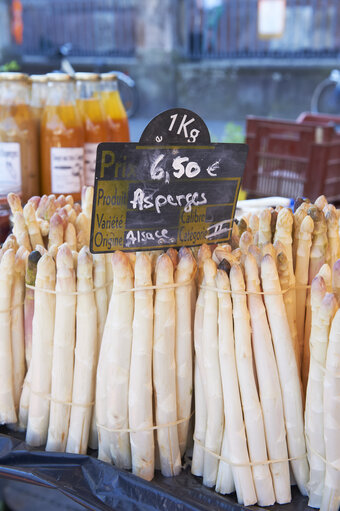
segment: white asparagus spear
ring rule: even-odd
[[[324,371],[325,370],[329,333],[332,320],[338,307],[336,297],[330,293],[326,293],[316,314],[316,319],[312,311],[312,326],[310,342],[310,349],[311,353],[309,374],[306,397],[305,418],[305,428],[307,440],[307,449],[310,468],[309,491],[309,506],[312,507],[320,508],[323,492],[325,472],[325,465],[321,458],[314,453],[316,452],[325,458],[325,451],[323,421],[324,417],[323,410],[324,406],[323,395]],[[324,294],[324,289],[321,277],[316,277],[313,282],[312,291],[312,303],[315,301],[313,296],[316,292],[321,298]]]
[[[25,357],[27,369],[29,367],[31,359],[32,351],[32,325],[34,309],[34,289],[26,288],[25,296],[24,311],[24,319],[25,349]],[[40,251],[34,250],[29,254],[27,263],[25,280],[27,286],[34,286],[36,277],[37,269],[37,264],[41,256]]]
[[[54,213],[50,221],[50,227],[48,235],[48,250],[50,251],[51,247],[55,246],[56,247],[62,246],[64,234],[63,225],[63,221],[61,217],[58,213]]]
[[[18,244],[24,246],[30,253],[32,249],[27,228],[25,223],[25,219],[24,218],[23,213],[17,212],[15,214],[14,212],[13,223],[13,233],[15,236],[17,240]]]
[[[319,210],[317,206],[311,205],[308,211],[308,215],[314,220],[314,226],[312,240],[312,245],[310,251],[309,274],[308,284],[311,284],[312,280],[316,276],[322,265],[326,263],[326,257],[328,246],[327,231],[327,227],[323,211]],[[304,337],[304,355],[303,359],[306,359],[305,368],[309,366],[309,343],[311,324],[310,291],[307,295]],[[306,388],[308,373],[304,372],[304,366],[302,370],[304,389]]]
[[[109,302],[109,306],[100,349],[99,354],[96,379],[96,402],[95,406],[96,414],[96,422],[98,429],[98,458],[103,461],[111,462],[110,445],[110,432],[106,429],[108,426],[107,405],[108,393],[107,377],[108,369],[108,356],[114,334],[114,329],[116,309],[117,295],[112,294]],[[104,254],[105,260],[112,255],[113,254]]]
[[[264,292],[270,294],[264,294],[265,303],[272,336],[281,386],[282,393],[289,454],[290,458],[298,458],[291,461],[294,476],[300,491],[303,495],[307,495],[307,483],[309,475],[308,463],[305,457],[306,450],[304,434],[303,411],[300,381],[288,322],[279,282],[278,274],[274,260],[270,255],[265,255],[261,264],[262,287]]]
[[[43,240],[41,235],[40,228],[39,224],[36,218],[35,210],[33,204],[28,202],[24,207],[23,212],[32,248],[34,251],[37,245],[43,245]]]
[[[30,365],[24,379],[19,405],[18,424],[19,430],[26,430],[28,422],[29,405],[30,399],[30,391],[32,376],[32,369]]]
[[[317,209],[323,210],[324,208],[328,203],[327,198],[326,199],[325,195],[320,195],[315,201],[315,205],[319,208]]]
[[[107,427],[114,429],[124,429],[129,427],[128,418],[128,393],[130,370],[134,297],[129,290],[133,288],[133,272],[127,255],[117,250],[112,257],[112,263],[114,278],[112,295],[113,309],[111,344],[108,351],[107,382]],[[129,432],[110,432],[109,436],[110,442],[109,449],[113,463],[120,468],[131,469],[131,456]]]
[[[338,309],[332,322],[329,339],[326,362],[326,370],[324,380],[324,434],[326,458],[327,464],[323,496],[321,506],[321,511],[338,511],[340,504],[340,469],[339,465],[340,455],[340,444],[339,440],[340,420],[340,402],[339,398],[340,392],[340,310]]]
[[[271,213],[269,209],[265,209],[261,211],[259,218],[258,244],[260,248],[261,247],[267,243],[271,243],[272,239],[271,222]]]
[[[81,199],[81,203],[82,209],[85,214],[88,218],[91,223],[93,200],[94,187],[90,186],[83,186],[82,190]]]
[[[241,235],[239,245],[242,252],[245,256],[247,254],[249,246],[253,243],[253,236],[250,232],[246,231]],[[232,252],[235,253],[235,250]]]
[[[142,290],[134,293],[134,312],[129,391],[129,428],[134,429],[144,429],[144,431],[130,433],[132,464],[133,473],[147,480],[152,480],[154,473],[154,433],[152,429],[153,425],[152,360],[153,336],[153,290]],[[141,288],[152,285],[152,270],[149,255],[139,251],[136,258],[134,283],[136,288]]]
[[[206,424],[207,417],[206,403],[204,392],[205,391],[196,354],[194,361],[194,381],[195,403],[195,415],[194,438],[201,442],[204,445],[205,440]],[[193,453],[191,467],[191,471],[195,476],[203,476],[204,458],[204,450],[195,440],[194,442]],[[196,313],[195,319],[197,316],[197,308]],[[203,306],[202,308],[202,315],[203,313]]]
[[[32,355],[30,367],[31,375],[31,389],[29,403],[29,411],[26,438],[26,442],[30,445],[37,446],[45,445],[48,430],[50,403],[49,397],[51,386],[51,376],[55,311],[55,294],[46,291],[55,291],[55,286],[56,272],[54,260],[49,254],[44,254],[38,262],[35,286],[34,311],[32,330]]]
[[[258,214],[252,213],[249,220],[249,226],[252,232],[254,238],[259,229],[259,218]]]
[[[221,457],[231,460],[231,453],[233,449],[229,445],[229,440],[233,432],[231,429],[234,422],[229,420],[228,409],[229,402],[225,394],[226,389],[228,384],[224,381],[226,377],[229,377],[225,370],[225,364],[228,365],[228,360],[225,361],[225,356],[228,356],[228,343],[226,340],[226,336],[232,339],[233,344],[233,324],[231,299],[229,293],[218,292],[218,338],[219,358],[222,386],[222,390],[224,390],[224,428],[221,453]],[[237,468],[221,460],[220,459],[216,484],[215,491],[222,494],[229,494],[233,492],[235,488],[233,472],[237,478]],[[217,271],[216,279],[216,287],[222,291],[230,291],[229,280],[225,271],[221,269]],[[237,491],[238,498],[242,499],[242,490],[238,484]],[[244,445],[246,446],[245,430],[243,426],[243,437]],[[237,388],[237,394],[239,398],[239,393]]]
[[[275,261],[276,255],[276,251],[273,244],[271,243],[267,243],[264,245],[262,245],[261,249],[262,257],[267,254],[271,255]]]
[[[280,241],[284,246],[288,264],[288,284],[291,289],[285,293],[284,301],[288,310],[288,319],[295,353],[298,361],[299,361],[297,328],[296,321],[296,304],[295,277],[293,265],[292,238],[292,232],[294,216],[289,208],[283,208],[278,214],[274,239],[274,245],[276,241]]]
[[[75,226],[77,215],[76,211],[75,211],[74,207],[69,204],[66,204],[63,208],[67,215],[68,223],[72,223]]]
[[[340,305],[340,259],[338,259],[335,263],[332,270],[332,285],[333,291],[338,300],[338,301]]]
[[[76,310],[76,281],[72,253],[66,242],[59,247],[56,260],[57,269],[56,290],[56,301],[55,324],[53,344],[53,355],[52,372],[50,416],[46,449],[48,451],[52,451],[65,452],[69,426],[69,421],[71,408],[74,361],[75,332]]]
[[[15,253],[18,250],[19,246],[15,236],[13,235],[15,234],[9,234],[7,237],[0,250],[0,263],[4,253],[10,248],[14,250]]]
[[[11,331],[11,297],[14,278],[15,257],[15,253],[13,249],[8,249],[3,256],[0,265],[0,330],[1,334],[0,339],[0,424],[12,423],[16,423],[17,417],[15,407],[13,387],[13,371],[12,354]]]
[[[308,274],[310,251],[312,243],[312,236],[314,225],[312,218],[308,215],[307,215],[302,222],[300,227],[296,257],[295,278],[296,276],[296,308],[297,330],[299,349],[299,356],[300,364],[299,371],[301,371],[301,365],[303,356],[304,342],[304,332],[306,307],[307,291],[305,287],[308,283]]]
[[[325,215],[327,226],[328,245],[330,258],[329,263],[330,267],[333,268],[335,262],[340,256],[340,240],[338,224],[338,220],[336,210],[333,206],[333,209],[329,204],[329,210]]]
[[[108,305],[106,283],[105,254],[93,254],[93,280],[95,291],[95,296],[97,315],[97,355],[96,366],[99,359],[100,350],[107,314]],[[89,446],[93,449],[98,449],[98,437],[96,412],[94,405],[92,416],[89,440]]]
[[[112,265],[111,254],[105,254],[106,274],[106,278],[107,288],[106,286],[107,298],[109,304],[111,298],[113,285],[113,272]]]
[[[261,290],[256,259],[249,253],[245,262],[245,268],[247,287],[247,291],[255,294],[248,294],[248,305],[251,319],[252,335],[252,342],[256,366],[256,370],[258,382],[266,435],[268,454],[271,460],[279,459],[283,460],[288,458],[282,398],[280,384],[270,331],[262,296],[259,294]],[[283,504],[291,501],[290,481],[288,461],[270,464],[270,468],[277,502]]]
[[[16,212],[23,213],[20,196],[12,192],[10,192],[7,196],[7,201],[10,207],[12,215],[14,216]]]
[[[257,390],[253,367],[253,360],[251,342],[251,333],[250,320],[245,291],[245,286],[241,266],[235,265],[231,268],[230,275],[230,281],[232,293],[236,361],[239,383],[250,458],[252,462],[256,462],[263,461],[268,459],[267,454],[263,416]],[[275,498],[269,466],[265,464],[263,465],[254,465],[252,469],[255,488],[259,505],[265,506],[274,504]]]
[[[66,204],[66,199],[64,195],[62,194],[58,196],[59,197],[55,199],[55,203],[57,210],[58,210],[65,206]]]
[[[322,300],[324,296],[327,291],[331,291],[331,271],[328,265],[324,264],[320,269],[317,275],[313,280],[311,284],[310,300],[311,322],[311,328],[310,335],[308,341],[304,346],[304,350],[302,364],[302,375],[303,387],[306,394],[309,373],[310,367],[310,337],[315,337],[315,333],[313,331],[314,328],[318,329],[317,320],[319,309],[321,305]],[[318,286],[319,279],[322,279],[322,292],[323,294],[315,292],[314,295],[312,293],[313,287]]]
[[[205,392],[207,407],[207,424],[205,440],[205,447],[214,453],[220,455],[222,444],[224,421],[222,387],[218,353],[218,300],[217,293],[213,290],[205,289],[204,302],[203,330],[202,335],[203,364]],[[204,463],[203,484],[210,487],[215,487],[217,476],[219,461],[220,460],[205,450],[204,459]],[[204,277],[206,285],[214,288],[217,269],[216,265],[212,259],[207,259],[204,264]]]
[[[223,388],[224,410],[226,422],[226,428],[230,458],[231,462],[242,465],[231,465],[232,472],[239,504],[252,505],[256,503],[257,499],[253,479],[251,466],[249,464],[249,459],[245,429],[243,420],[241,400],[239,389],[235,354],[231,297],[229,293],[218,292],[219,306],[219,359]],[[222,270],[217,270],[216,281],[217,287],[223,291],[230,291],[230,286],[228,277],[226,272]],[[225,465],[221,460],[219,471],[220,472],[222,463]]]
[[[90,235],[91,221],[85,213],[81,212],[77,217],[75,227],[76,227],[77,241],[77,246],[78,252],[84,246],[89,246],[90,242]]]
[[[18,250],[15,257],[14,277],[13,279],[11,305],[11,340],[12,352],[13,374],[13,392],[15,408],[17,414],[19,409],[19,403],[26,370],[25,359],[25,345],[24,322],[24,307],[25,285],[25,248],[21,246]]]
[[[199,291],[196,303],[194,323],[195,369],[195,425],[194,436],[204,445],[205,441],[206,423],[207,416],[204,379],[203,359],[202,338],[203,325],[204,305],[204,289],[199,287]],[[204,460],[204,451],[197,441],[194,445],[191,469],[192,473],[197,476],[203,476]],[[211,252],[209,246],[203,243],[198,252],[198,285],[200,286],[203,282],[203,269],[204,261],[211,258]]]
[[[65,241],[69,246],[72,252],[77,250],[77,241],[76,232],[75,228],[73,224],[69,222],[66,228],[64,236],[65,237]]]
[[[290,279],[288,257],[287,259],[285,248],[281,242],[276,242],[277,254],[276,260],[281,289],[283,293],[283,298],[287,315],[291,335],[298,368],[301,366],[299,345],[298,341],[296,325],[296,303],[294,303],[292,294],[289,289],[290,287]]]
[[[167,254],[170,258],[172,262],[174,270],[175,271],[177,267],[179,260],[179,255],[177,250],[171,247],[166,251]]]
[[[296,260],[298,245],[299,244],[301,224],[306,216],[309,208],[309,203],[303,202],[294,213],[293,218],[293,242],[292,247],[293,257],[293,261],[294,271],[296,268]]]
[[[192,360],[193,342],[193,338],[191,312],[191,285],[183,285],[175,288],[176,316],[176,334],[175,347],[176,371],[177,420],[181,420],[190,417],[193,389],[193,364]],[[179,262],[175,271],[175,283],[178,284],[187,282],[193,279],[195,271],[195,261],[189,248],[181,247],[179,254]],[[178,425],[178,438],[181,457],[185,454],[187,443],[189,420]]]
[[[175,334],[175,293],[173,288],[164,289],[158,288],[155,293],[154,314],[154,335],[153,358],[153,380],[155,396],[155,414],[157,426],[173,423],[177,421],[176,390]],[[167,477],[180,474],[181,468],[181,461],[178,441],[177,424],[157,429],[157,442],[159,450],[160,462],[162,474]],[[162,254],[157,261],[155,273],[157,286],[173,284],[173,265],[168,255]]]
[[[93,407],[93,403],[95,395],[95,377],[98,345],[97,340],[97,313],[94,293],[93,288],[93,280],[92,276],[93,264],[92,256],[87,247],[83,247],[79,253],[77,269],[77,290],[76,327],[76,340],[71,412],[66,451],[81,454],[86,454]]]
[[[20,429],[26,429],[27,427],[31,378],[31,372],[30,365],[32,353],[32,329],[34,310],[34,290],[26,287],[24,309],[24,323],[25,345],[25,352],[26,366],[28,369],[23,384],[19,406],[19,415],[18,417]],[[35,249],[28,257],[26,272],[26,284],[32,286],[36,285],[35,284],[37,269],[37,264],[42,255]]]
[[[44,246],[38,245],[37,244],[36,249],[41,255],[42,256],[46,253],[48,252],[46,248]]]
[[[248,252],[254,256],[258,267],[258,270],[260,270],[260,268],[262,257],[261,251],[259,247],[255,245],[251,245],[248,250]]]

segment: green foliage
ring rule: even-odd
[[[245,141],[245,137],[244,132],[241,126],[237,124],[232,122],[228,122],[225,126],[224,129],[223,134],[221,138],[221,142],[232,143],[244,143]]]
[[[19,64],[14,60],[11,61],[0,66],[0,71],[5,72],[14,71],[18,71],[20,68]]]
[[[245,143],[245,136],[243,126],[232,122],[228,122],[224,127],[223,133],[219,138],[216,134],[210,131],[211,139],[212,143],[216,142],[223,143]]]

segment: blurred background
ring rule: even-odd
[[[20,70],[29,73],[43,73],[60,67],[60,46],[67,44],[68,57],[75,70],[97,71],[121,70],[135,80],[138,97],[130,123],[131,139],[136,140],[148,120],[162,110],[175,106],[182,106],[194,110],[205,119],[214,137],[220,139],[239,137],[238,126],[244,131],[246,114],[294,119],[304,110],[310,110],[311,98],[316,86],[329,75],[332,69],[340,65],[340,4],[338,0],[73,0],[0,0],[0,64],[17,63]],[[328,109],[336,110],[337,106],[328,105]]]

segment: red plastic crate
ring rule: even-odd
[[[249,147],[249,152],[243,182],[243,187],[250,196],[273,196],[277,195],[292,198],[299,196],[306,196],[313,200],[321,194],[325,194],[331,202],[340,201],[340,138],[334,128],[334,124],[326,122],[303,121],[298,123],[294,121],[272,120],[263,118],[247,117],[247,133],[246,140]]]

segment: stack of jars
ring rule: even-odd
[[[103,141],[128,142],[130,137],[127,116],[118,91],[116,74],[112,73],[97,74],[93,73],[76,73],[75,80],[65,73],[56,73],[28,76],[22,73],[0,73],[0,199],[11,191],[21,194],[24,202],[31,196],[39,194],[72,194],[75,200],[79,200],[82,184],[93,185],[94,180],[97,145]]]

